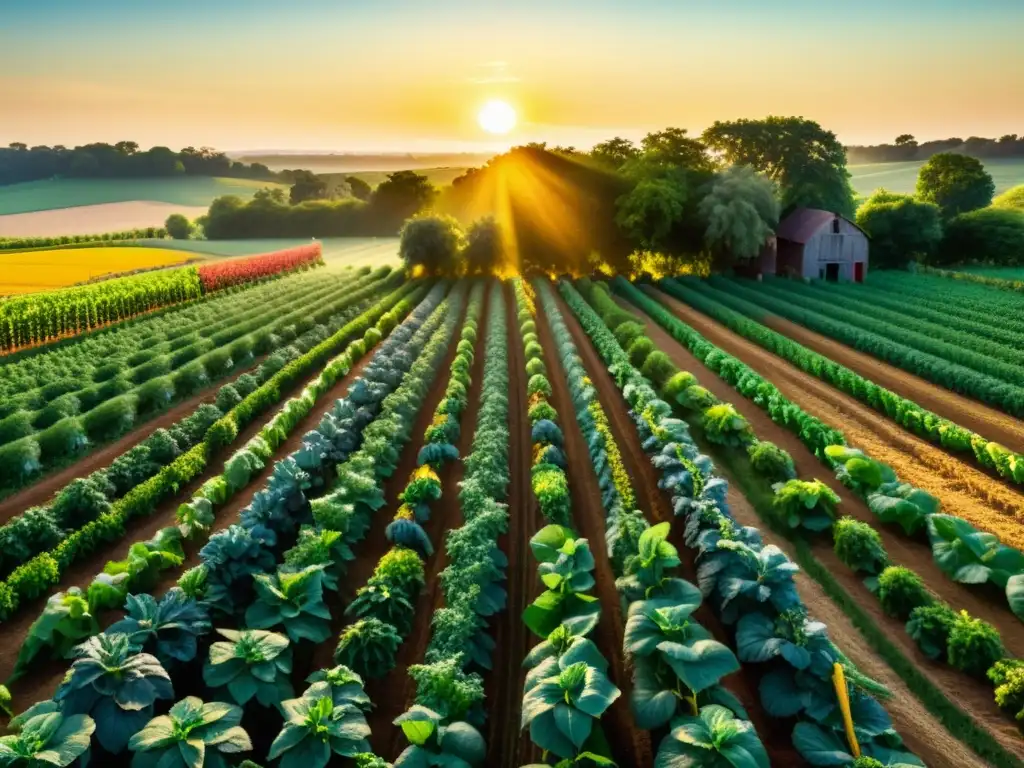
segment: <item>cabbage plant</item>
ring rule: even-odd
[[[197,496],[190,501],[179,506],[176,512],[176,522],[183,537],[191,539],[202,533],[209,531],[215,520],[215,514],[213,510],[213,504],[208,498]]]
[[[558,525],[548,525],[541,529],[529,542],[536,558],[540,561],[539,574],[547,589],[523,612],[523,621],[538,637],[545,638],[560,624],[567,624],[574,634],[587,635],[598,623],[600,608],[597,598],[583,593],[593,587],[595,582],[592,572],[596,564],[586,539],[576,539],[570,529]]]
[[[246,625],[253,629],[271,629],[282,628],[293,643],[303,639],[318,643],[325,641],[331,634],[330,613],[323,599],[323,565],[311,565],[297,572],[279,570],[277,574],[255,574],[253,582],[257,598],[247,609],[245,615]]]
[[[198,638],[211,632],[211,624],[205,608],[188,596],[178,587],[169,590],[162,598],[158,599],[149,594],[129,595],[126,604],[126,616],[108,629],[107,633],[122,633],[128,636],[134,648],[153,653],[165,666],[175,662],[188,662],[196,657],[198,649]]]
[[[352,704],[336,703],[333,698],[331,685],[327,681],[314,683],[301,697],[284,701],[282,705],[285,718],[284,726],[271,745],[268,757],[271,761],[279,759],[280,768],[324,768],[332,759],[332,755],[351,758],[369,750],[370,728],[362,711]]]
[[[625,575],[616,581],[616,587],[629,602],[650,597],[663,586],[667,579],[669,570],[679,566],[680,561],[676,547],[668,541],[671,526],[667,521],[647,528],[639,537],[636,555],[626,557],[624,569]]]
[[[837,478],[848,488],[863,496],[879,489],[882,485],[897,482],[897,475],[888,465],[868,457],[861,450],[850,448],[844,445],[830,445],[825,448],[825,454],[835,468]]]
[[[774,508],[789,528],[794,529],[802,527],[813,532],[825,531],[831,527],[835,519],[835,509],[840,499],[826,484],[819,480],[804,481],[792,478],[784,483],[777,483],[772,486],[775,493],[773,504]]]
[[[310,675],[306,681],[312,684],[324,682],[328,684],[335,706],[350,705],[365,711],[369,711],[373,706],[369,696],[365,693],[363,680],[357,673],[342,664],[333,668],[318,670]]]
[[[240,630],[216,629],[227,640],[212,644],[203,671],[204,683],[213,688],[226,687],[228,693],[235,702],[243,706],[254,698],[265,707],[279,706],[282,701],[293,695],[290,679],[292,656],[288,638],[283,635],[260,630]]]
[[[224,756],[252,750],[252,743],[246,731],[240,726],[243,711],[240,707],[221,702],[205,703],[197,697],[187,697],[174,704],[166,715],[155,717],[130,739],[128,747],[134,754],[131,768],[227,768],[230,764]]]
[[[823,623],[809,620],[803,610],[790,610],[778,614],[774,620],[762,613],[752,612],[741,617],[737,625],[736,635],[737,653],[740,660],[758,663],[780,657],[796,670],[810,669],[818,677],[827,677],[831,672],[835,657],[833,646],[827,635],[827,628]]]
[[[731,557],[713,562],[714,568],[706,568],[708,564],[702,563],[698,570],[698,577],[703,588],[705,584],[717,591],[720,601],[723,621],[727,624],[732,624],[743,614],[768,604],[778,612],[798,607],[801,603],[793,578],[799,569],[778,546],[768,545],[758,550],[737,541],[721,541],[718,546],[720,550],[728,551]]]
[[[867,495],[868,508],[883,522],[899,524],[908,535],[912,535],[924,525],[928,517],[939,512],[940,504],[937,498],[918,488],[906,483],[893,482],[884,484],[876,491]]]
[[[483,765],[486,759],[486,744],[480,733],[471,724],[460,721],[444,724],[439,714],[423,706],[416,705],[395,719],[394,724],[399,725],[410,744],[399,756],[394,764],[395,768],[422,768],[428,766],[449,766],[453,768],[472,768]]]
[[[927,518],[927,529],[935,561],[942,571],[955,581],[970,584],[980,584],[991,581],[1003,589],[1011,577],[1024,571],[1024,555],[1020,551],[1001,544],[997,535],[977,530],[962,518],[941,514],[933,514]]]
[[[70,587],[67,592],[58,592],[48,598],[43,613],[31,626],[19,652],[10,681],[16,680],[26,672],[40,653],[49,648],[55,657],[63,657],[80,641],[95,634],[99,628],[86,598],[78,587]]]
[[[89,715],[97,722],[96,737],[103,748],[115,755],[124,750],[131,736],[143,727],[152,716],[155,702],[159,699],[173,698],[173,689],[170,677],[157,658],[147,653],[137,653],[127,634],[99,634],[76,648],[77,658],[53,697],[65,715]]]
[[[0,766],[15,768],[63,768],[72,764],[89,750],[91,739],[96,727],[94,720],[86,714],[65,715],[58,711],[47,711],[24,719],[17,733],[0,737]]]
[[[769,757],[754,728],[749,721],[739,719],[726,707],[718,705],[709,705],[702,708],[698,714],[681,716],[674,721],[672,730],[662,741],[655,760],[655,768],[681,768],[685,766],[714,766],[718,768],[770,768]]]
[[[793,745],[810,764],[816,766],[848,766],[852,768],[859,762],[850,751],[849,745],[839,731],[808,722],[800,722],[793,729]],[[886,768],[918,768],[924,766],[923,762],[913,754],[899,749],[902,745],[896,736],[896,746],[891,746],[882,741],[862,740],[858,734],[862,762],[866,758],[873,758]],[[857,722],[855,718],[854,723],[856,728]]]

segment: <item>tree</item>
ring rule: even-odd
[[[916,147],[918,144],[914,136],[910,134],[903,134],[896,137],[894,141],[895,146],[902,147],[907,147],[911,146]]]
[[[456,272],[459,255],[464,243],[464,235],[455,217],[441,214],[420,216],[407,220],[400,232],[400,256],[408,269],[422,267],[426,273],[434,275],[450,275]]]
[[[494,217],[489,216],[477,220],[471,224],[466,235],[466,244],[462,254],[466,273],[470,275],[489,275],[494,274],[504,265],[506,256],[500,227]]]
[[[986,172],[982,163],[975,158],[955,153],[939,153],[931,157],[920,169],[916,190],[918,197],[927,202],[936,203],[946,218],[988,206],[992,201],[995,189],[992,177]]]
[[[697,170],[710,171],[714,169],[714,163],[704,142],[688,136],[686,129],[670,127],[661,131],[649,133],[641,140],[642,158],[645,163],[666,166]]]
[[[375,189],[370,199],[370,203],[378,228],[386,234],[391,233],[404,221],[414,216],[431,205],[436,195],[436,190],[426,176],[407,170],[389,174],[388,178]]]
[[[706,222],[705,244],[720,258],[721,267],[737,259],[751,259],[758,256],[762,248],[772,235],[779,219],[779,207],[774,183],[748,166],[732,166],[716,175],[709,191],[699,205],[699,212]]]
[[[122,155],[135,155],[139,150],[139,146],[137,142],[131,141],[121,141],[114,144],[114,149]]]
[[[639,247],[655,251],[672,250],[670,238],[675,225],[682,219],[688,198],[688,190],[682,173],[658,178],[651,178],[640,180],[631,191],[619,198],[616,204],[616,222],[622,231]]]
[[[870,252],[872,266],[886,268],[905,268],[909,262],[919,259],[925,261],[931,258],[942,239],[943,234],[940,209],[935,204],[921,201],[910,195],[891,193],[884,189],[877,189],[858,209],[856,223],[871,237]]]
[[[702,139],[711,149],[719,151],[730,164],[749,165],[779,184],[783,211],[798,207],[819,208],[852,217],[854,210],[853,192],[849,182],[845,149],[833,132],[824,130],[817,122],[798,117],[769,117],[762,120],[741,120],[715,123],[703,133]]]
[[[590,154],[593,159],[604,165],[617,170],[629,161],[639,156],[640,150],[629,140],[619,137],[615,137],[606,141],[596,144],[592,149]]]
[[[1004,266],[1024,265],[1024,212],[1008,209],[990,207],[959,214],[948,221],[944,237],[937,255],[937,261],[943,264],[953,264],[969,261]]]
[[[329,199],[329,190],[327,182],[321,177],[309,171],[301,170],[295,172],[294,181],[290,189],[289,196],[290,203],[294,205],[309,200]]]
[[[253,196],[253,202],[261,204],[269,204],[284,205],[286,201],[283,188],[275,187],[265,187],[257,190]]]
[[[165,223],[165,228],[170,236],[175,239],[186,240],[190,238],[193,230],[193,226],[186,216],[179,214],[171,214],[167,219]]]
[[[372,189],[368,183],[362,179],[354,176],[349,176],[344,179],[349,186],[352,196],[364,201],[369,200],[372,193]]]

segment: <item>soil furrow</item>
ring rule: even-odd
[[[572,508],[572,519],[581,536],[588,540],[596,563],[594,574],[596,584],[593,593],[600,599],[601,615],[593,640],[609,663],[609,678],[623,691],[601,720],[617,765],[650,765],[653,760],[649,732],[636,728],[629,703],[633,680],[622,649],[625,620],[621,598],[615,586],[615,577],[605,541],[606,524],[601,491],[590,457],[588,447],[576,418],[572,400],[550,328],[546,317],[538,317],[537,328],[553,393],[551,403],[559,415],[563,433]],[[544,314],[538,305],[538,315]]]
[[[536,565],[532,560],[529,541],[543,523],[531,488],[530,475],[532,458],[525,372],[525,356],[516,316],[514,296],[509,283],[504,286],[508,334],[509,378],[510,485],[508,498],[509,530],[499,541],[499,547],[508,557],[507,609],[496,616],[493,623],[496,646],[492,669],[484,677],[488,721],[486,725],[489,766],[517,766],[539,761],[540,751],[534,747],[527,734],[519,729],[525,674],[522,663],[530,646],[529,632],[521,618],[524,608],[540,593],[540,583],[536,576]]]
[[[681,368],[695,373],[702,385],[724,401],[732,403],[751,424],[760,439],[769,440],[791,453],[801,477],[816,477],[830,484],[843,498],[839,511],[869,522],[881,535],[891,559],[921,574],[929,588],[957,609],[964,608],[999,627],[1009,650],[1018,656],[1024,647],[1024,632],[1020,631],[1019,622],[997,601],[1001,597],[971,590],[950,580],[933,562],[927,543],[910,541],[889,527],[880,524],[867,507],[827,471],[791,432],[773,423],[767,415],[707,369],[671,336],[636,307],[620,300],[620,305],[638,315],[646,323],[648,337]],[[951,701],[959,705],[1006,748],[1024,757],[1024,746],[1014,725],[994,704],[991,684],[971,678],[944,663],[933,662],[921,653],[901,622],[884,615],[878,602],[855,573],[838,559],[828,538],[818,538],[810,542],[814,554],[878,626],[885,628],[889,637]],[[909,482],[914,482],[905,468],[908,463],[905,455],[883,456],[849,427],[848,417],[834,411],[824,396],[844,397],[838,393],[813,394],[815,386],[805,391],[798,382],[800,376],[810,380],[808,384],[825,385],[793,368],[729,331],[699,315],[705,322],[693,326],[722,349],[740,359],[778,387],[785,396],[819,418],[842,427],[853,445],[866,449],[870,455],[888,463]],[[731,509],[744,524],[759,527],[767,541],[792,551],[785,540],[772,534],[748,501]],[[834,640],[859,665],[863,662],[846,647],[862,639],[847,619],[838,626],[849,626],[855,634],[831,632]],[[808,603],[811,614],[833,627],[823,610]],[[656,295],[675,313],[679,304],[660,293]],[[894,704],[904,706],[903,698],[887,702],[895,721]],[[839,608],[821,593],[833,612],[845,619]],[[771,359],[750,353],[749,346]],[[896,691],[887,677],[882,680]],[[690,322],[690,313],[680,318]],[[953,765],[939,761],[928,763]]]

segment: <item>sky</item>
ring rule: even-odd
[[[1024,0],[505,0],[0,0],[0,143],[73,144],[132,139],[144,146],[206,145],[232,151],[269,149],[355,151],[486,151],[532,140],[585,148],[613,135],[635,138],[671,124],[698,133],[716,120],[795,114],[814,119],[849,144],[888,142],[903,132],[925,139],[1024,133]],[[487,99],[504,99],[518,111],[519,126],[498,140],[481,131],[475,116]]]

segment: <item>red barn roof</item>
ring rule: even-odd
[[[818,232],[825,226],[829,226],[835,218],[845,218],[829,211],[806,208],[797,208],[779,224],[776,234],[778,238],[801,244],[805,244]],[[855,222],[849,222],[855,226]]]

